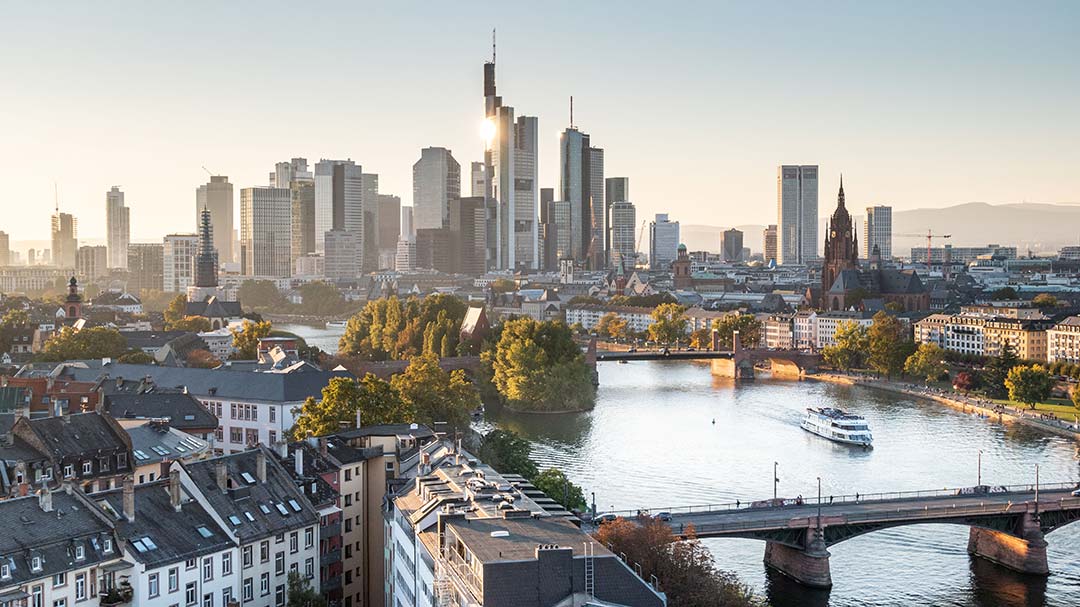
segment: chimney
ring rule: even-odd
[[[317,439],[318,449],[319,453],[324,457],[328,455],[328,443],[326,437],[321,437]]]
[[[180,474],[179,469],[172,469],[169,475],[169,486],[170,502],[175,512],[179,512],[181,509]]]
[[[266,468],[267,465],[265,452],[261,447],[257,447],[256,461],[257,471],[257,478],[259,483],[265,483],[267,471]]]
[[[362,426],[362,422],[361,420],[362,414],[362,409],[358,406],[355,416],[355,428],[359,430]]]
[[[288,444],[286,440],[282,439],[282,440],[277,441],[271,446],[275,451],[276,455],[282,460],[287,459],[289,455]]]
[[[220,459],[215,462],[215,474],[218,487],[222,492],[226,492],[228,487],[226,467],[225,460]]]
[[[46,484],[38,493],[39,506],[43,512],[51,512],[53,509],[51,492]]]
[[[122,489],[122,493],[123,513],[125,518],[130,522],[135,522],[135,505],[134,484],[131,476],[125,476],[123,480]]]
[[[294,453],[295,471],[296,477],[304,477],[304,450],[302,447],[298,447]]]

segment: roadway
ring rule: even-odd
[[[614,351],[607,351],[597,350],[596,357],[597,362],[608,361],[640,361],[663,360],[698,360],[731,358],[733,354],[729,351],[694,351],[676,350],[665,353],[661,351],[640,351],[636,352]]]

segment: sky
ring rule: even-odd
[[[23,2],[7,5],[0,27],[0,168],[5,177],[0,228],[16,240],[47,240],[56,185],[62,210],[77,215],[80,240],[102,239],[105,225],[105,192],[115,184],[125,191],[135,241],[159,241],[162,234],[194,230],[195,189],[212,173],[228,175],[237,192],[244,187],[266,185],[273,163],[291,158],[351,158],[380,177],[380,190],[411,202],[412,166],[424,146],[447,146],[464,168],[482,156],[482,63],[491,57],[491,28],[498,31],[497,84],[505,104],[540,119],[540,187],[558,187],[558,134],[568,123],[568,97],[574,95],[575,123],[605,150],[606,176],[627,176],[640,219],[665,211],[685,224],[731,225],[776,223],[776,165],[817,164],[821,166],[820,215],[830,214],[842,171],[849,208],[888,203],[900,210],[971,202],[1080,203],[1080,3],[919,2],[728,3],[560,2],[531,3],[205,2],[117,2]]]

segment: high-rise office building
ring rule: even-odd
[[[397,244],[401,231],[401,200],[398,196],[387,194],[378,194],[378,221],[377,240],[379,264],[378,269],[393,269]]]
[[[571,126],[560,135],[560,200],[568,202],[570,206],[570,217],[569,228],[570,244],[569,257],[580,263],[586,262],[592,237],[591,222],[592,214],[590,205],[592,198],[590,190],[593,182],[589,164],[591,159],[589,135],[582,132]]]
[[[555,226],[556,254],[556,261],[557,267],[562,260],[573,260],[574,247],[573,234],[573,210],[572,205],[569,201],[557,200],[552,203],[553,213],[553,222]]]
[[[324,273],[327,279],[333,280],[348,281],[356,280],[361,274],[361,259],[360,240],[354,232],[341,229],[336,229],[325,232]]]
[[[734,228],[722,232],[721,237],[721,249],[722,257],[725,262],[734,262],[743,261],[743,232]]]
[[[361,264],[362,272],[366,273],[373,272],[379,269],[379,248],[378,244],[379,232],[379,197],[378,174],[364,173],[361,176],[361,185],[362,191],[361,198],[362,222],[358,230],[353,227],[353,231],[358,231],[361,250]]]
[[[313,181],[313,175],[308,166],[308,162],[306,158],[293,158],[289,161],[279,162],[275,164],[275,170],[269,173],[269,187],[289,188],[294,181],[307,182]]]
[[[605,179],[605,187],[604,191],[606,203],[611,204],[615,202],[622,202],[629,201],[629,179],[626,177],[610,177]]]
[[[777,181],[778,223],[778,264],[805,264],[817,259],[818,253],[818,165],[783,165],[778,168]]]
[[[99,245],[95,246],[80,246],[76,255],[76,276],[82,281],[90,282],[108,275],[108,250],[106,246]]]
[[[610,256],[611,260],[611,266],[624,272],[632,271],[636,263],[637,256],[635,239],[636,235],[636,208],[630,201],[613,201],[610,206],[611,236]]]
[[[106,195],[106,218],[108,267],[123,269],[127,268],[127,250],[130,240],[130,221],[129,208],[124,205],[124,194],[117,186],[113,186]]]
[[[428,269],[448,273],[453,271],[452,237],[449,227],[417,229],[415,245],[415,268]]]
[[[395,262],[394,269],[399,272],[412,272],[415,268],[416,251],[415,232],[413,228],[413,207],[404,205],[401,209],[401,217],[400,232],[395,255]]]
[[[413,164],[413,210],[416,229],[440,228],[449,224],[449,200],[461,197],[461,176],[460,165],[454,158],[450,150],[439,147],[422,148],[420,159]]]
[[[365,179],[361,167],[351,160],[333,160],[321,159],[315,166],[314,176],[315,188],[315,250],[320,253],[324,251],[324,233],[332,229],[343,229],[357,232],[359,238],[363,238],[363,207]]]
[[[481,276],[486,270],[486,215],[485,200],[482,196],[451,199],[449,223],[453,258],[452,271],[472,276]]]
[[[650,251],[649,260],[651,270],[667,270],[673,261],[677,259],[680,236],[679,222],[673,222],[669,220],[668,214],[656,214],[654,222],[650,222]]]
[[[128,281],[125,289],[130,293],[138,294],[143,290],[163,290],[164,276],[164,245],[160,243],[131,243],[128,247]]]
[[[486,197],[487,185],[487,175],[484,162],[471,162],[471,190],[470,195],[474,197]]]
[[[212,215],[209,209],[204,209],[201,214],[198,237],[198,241],[194,272],[194,286],[201,288],[213,288],[218,286],[218,270],[219,264],[217,251],[214,247]],[[189,297],[189,301],[194,299]]]
[[[413,207],[409,206],[403,206],[401,209],[401,219],[400,236],[404,237],[410,240],[415,240],[415,231]]]
[[[315,221],[315,186],[313,180],[293,180],[288,184],[291,200],[291,264],[295,269],[295,263],[298,258],[315,253],[316,234]]]
[[[196,196],[195,227],[201,220],[201,212],[205,208],[211,212],[211,222],[214,227],[214,247],[218,254],[219,263],[233,262],[237,261],[238,251],[234,249],[234,199],[233,186],[228,180],[228,176],[216,175],[210,177],[210,182],[197,188]]]
[[[173,234],[164,236],[163,243],[163,291],[168,292],[186,293],[189,287],[194,285],[194,275],[195,261],[198,250],[198,236],[194,234]]]
[[[764,260],[766,264],[777,261],[778,247],[777,224],[771,224],[763,231],[764,253]]]
[[[73,215],[56,210],[51,219],[51,236],[53,265],[59,268],[75,268],[77,248],[77,220]]]
[[[864,224],[864,259],[870,258],[875,246],[878,248],[882,260],[890,260],[892,256],[892,206],[879,205],[866,208],[867,215]]]
[[[508,269],[533,269],[537,268],[538,246],[537,208],[538,204],[538,123],[535,117],[520,116],[515,120],[514,107],[503,105],[501,96],[496,94],[495,73],[495,58],[493,53],[492,61],[484,63],[484,92],[488,137],[485,153],[487,180],[487,264],[489,268]]]
[[[248,276],[283,277],[290,276],[292,271],[291,244],[291,191],[287,188],[254,187],[241,189],[241,211],[240,215],[241,233],[241,273]]]
[[[557,227],[555,223],[554,188],[540,188],[538,248],[539,255],[538,268],[543,271],[555,271],[558,267],[558,261],[557,248],[558,244],[557,235]]]
[[[7,267],[5,266],[13,265],[12,262],[9,237],[6,232],[0,231],[0,267]]]
[[[604,176],[604,152],[602,148],[590,147],[588,151],[589,155],[590,196],[591,236],[588,247],[589,255],[589,267],[593,269],[603,269],[607,266],[608,236],[608,212],[604,194],[605,181]]]

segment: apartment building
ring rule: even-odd
[[[795,348],[794,315],[790,314],[770,315],[764,323],[764,344],[767,349],[774,350],[786,350]]]
[[[1062,320],[1047,330],[1047,362],[1055,362],[1080,363],[1080,316],[1071,316]]]
[[[831,311],[818,314],[814,318],[814,348],[820,350],[827,347],[836,345],[836,331],[843,323],[853,323],[868,328],[872,325],[872,314],[867,312],[845,311]]]
[[[1011,345],[1020,359],[1041,362],[1047,361],[1047,330],[1053,326],[1052,320],[1044,319],[1016,318],[999,317],[987,320],[983,328],[984,344],[984,354],[988,356],[996,356],[1000,354],[1003,346],[1007,341]]]
[[[945,350],[962,354],[983,355],[986,349],[983,329],[988,319],[982,316],[961,314],[957,315],[941,314],[932,314],[914,324],[914,340],[918,343],[931,343],[937,345]]]

